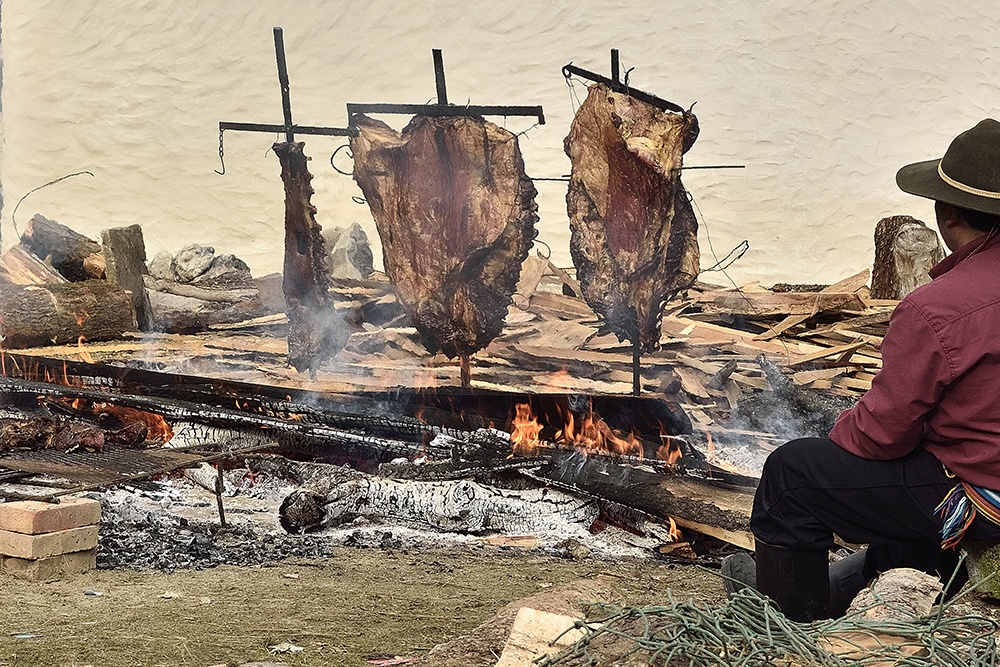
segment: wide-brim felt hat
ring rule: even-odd
[[[1000,122],[993,119],[985,119],[972,128],[960,134],[954,139],[941,159],[925,161],[906,165],[897,172],[896,182],[903,191],[963,208],[1000,215]]]

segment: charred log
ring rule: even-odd
[[[380,121],[359,116],[354,119],[360,133],[350,141],[355,163],[354,175],[369,204],[383,245],[384,265],[401,302],[429,352],[441,351],[449,357],[466,357],[485,346],[502,331],[506,312],[516,288],[519,273],[536,233],[535,187],[526,175],[516,135],[478,117],[415,117],[400,134]]]
[[[130,295],[118,286],[105,281],[91,280],[84,282],[28,286],[0,284],[0,334],[5,348],[22,348],[54,344],[77,343],[81,338],[92,341],[117,339],[125,332],[136,330],[135,316]]]
[[[101,279],[105,277],[105,261],[100,244],[78,233],[64,225],[36,213],[21,237],[21,243],[39,258],[49,261],[52,266],[70,281],[81,281],[91,279]]]
[[[360,517],[375,521],[388,520],[406,525],[443,531],[476,534],[495,532],[510,534],[530,534],[555,530],[568,523],[590,526],[598,514],[598,505],[559,492],[545,489],[514,491],[497,489],[466,480],[443,482],[416,482],[365,477],[338,485],[324,495],[308,489],[298,490],[285,499],[279,511],[279,520],[287,532],[301,532],[347,524]]]
[[[327,253],[320,226],[315,219],[316,208],[310,203],[313,192],[303,144],[296,142],[278,142],[273,148],[280,161],[285,192],[285,237],[283,287],[289,324],[288,342],[289,348],[289,363],[300,372],[308,370],[314,374],[321,362],[336,355],[345,345],[349,336],[347,325],[334,308],[333,301],[329,295],[330,277],[326,262]]]
[[[652,106],[598,84],[591,87],[587,98],[576,114],[564,147],[573,164],[567,199],[571,230],[571,252],[585,300],[619,339],[637,343],[647,352],[658,348],[664,302],[692,283],[700,271],[696,216],[680,179],[682,156],[697,137],[697,119],[690,113],[679,114],[660,111]]]

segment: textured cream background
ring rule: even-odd
[[[870,265],[874,223],[887,214],[909,214],[931,221],[931,204],[898,192],[892,177],[905,162],[940,156],[954,134],[997,112],[1000,57],[993,4],[976,0],[735,0],[727,2],[578,0],[485,2],[265,0],[2,0],[3,242],[13,241],[12,207],[23,194],[49,180],[84,169],[96,176],[79,176],[30,195],[17,212],[19,230],[36,211],[96,238],[106,226],[142,223],[150,255],[197,241],[245,257],[257,275],[281,269],[283,195],[271,135],[226,133],[226,176],[218,176],[217,121],[281,121],[271,28],[283,25],[296,122],[344,126],[346,102],[426,102],[434,96],[431,48],[443,48],[450,101],[483,104],[544,104],[547,122],[521,138],[529,175],[555,176],[569,172],[562,145],[575,106],[559,68],[568,62],[607,73],[610,47],[618,47],[635,86],[687,106],[696,101],[702,132],[686,164],[746,164],[743,170],[690,171],[683,177],[702,214],[703,267],[746,238],[751,250],[728,272],[736,280],[831,282]],[[360,190],[328,165],[338,139],[304,137],[312,163],[319,221],[325,225],[359,222],[374,236],[369,211],[350,200]],[[559,264],[570,265],[563,183],[538,182],[541,238],[551,246]],[[511,118],[506,127],[527,130],[534,121]],[[405,117],[388,120],[401,128]]]

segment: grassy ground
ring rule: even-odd
[[[293,666],[361,666],[374,654],[420,656],[435,645],[469,632],[508,602],[581,577],[609,575],[615,578],[618,601],[637,604],[655,600],[669,585],[677,594],[714,597],[720,588],[718,580],[700,570],[647,563],[615,565],[552,559],[494,550],[423,552],[392,552],[344,549],[331,559],[257,568],[223,567],[169,574],[126,571],[97,571],[56,582],[30,583],[0,575],[0,667],[127,667],[239,665],[251,661],[277,660]],[[271,654],[268,648],[285,642],[304,649],[298,652]]]

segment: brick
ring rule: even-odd
[[[48,581],[70,575],[82,573],[96,568],[96,548],[39,559],[26,559],[7,556],[0,558],[0,570],[19,578],[31,581]]]
[[[30,535],[8,531],[0,531],[0,555],[28,559],[39,559],[53,556],[96,548],[98,541],[98,526],[85,526],[83,527],[36,535]]]
[[[19,501],[0,503],[0,530],[33,535],[38,534],[56,532],[100,523],[101,510],[99,501],[86,498],[64,498],[57,504],[38,501]]]

